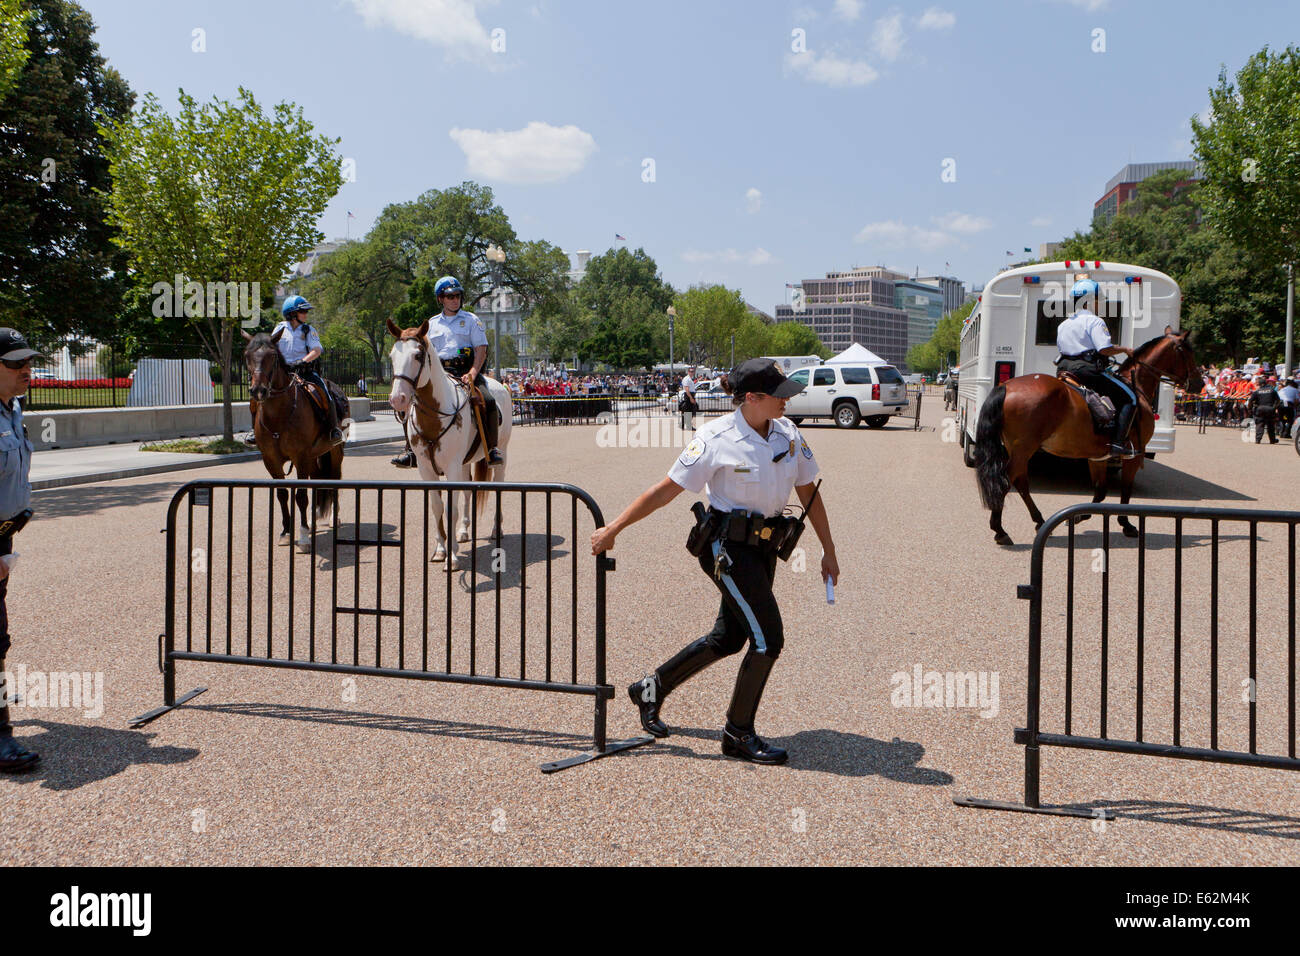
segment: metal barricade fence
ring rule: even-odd
[[[177,699],[176,670],[178,661],[247,665],[589,695],[594,701],[593,751],[543,765],[544,773],[572,766],[651,740],[606,741],[606,708],[615,691],[606,678],[606,574],[616,566],[607,555],[581,561],[589,531],[605,523],[599,507],[584,490],[567,484],[353,481],[202,480],[184,484],[171,500],[166,526],[165,627],[159,638],[159,664],[164,684],[164,706],[132,719],[132,727],[154,720],[206,690],[201,687]],[[322,520],[311,510],[309,553],[299,553],[305,542],[278,542],[280,519],[277,494],[334,495],[333,513]],[[469,510],[469,551],[455,570],[431,561],[438,540],[432,524],[441,515],[447,529],[449,551],[458,548],[450,518],[453,492],[457,519],[464,515],[462,491],[475,491],[487,498],[483,516]]]
[[[908,404],[898,409],[892,413],[892,417],[910,418],[912,422],[912,427],[914,431],[920,428],[921,405],[924,394],[924,387],[908,387],[907,392]]]
[[[1040,805],[1040,747],[1055,746],[1292,770],[1300,769],[1296,748],[1296,528],[1300,513],[1195,507],[1078,504],[1054,514],[1038,531],[1031,557],[1031,584],[1018,586],[1017,596],[1030,601],[1026,727],[1015,730],[1014,741],[1025,746],[1024,804],[967,797],[954,800],[957,805],[1097,818],[1113,815],[1099,807]],[[1064,549],[1064,614],[1044,614],[1044,564],[1047,553]],[[1084,560],[1076,562],[1080,536],[1070,519],[1089,515],[1102,518],[1101,535],[1090,535]],[[1112,548],[1111,518],[1137,518],[1134,547]],[[1112,604],[1131,599],[1137,612],[1132,631],[1112,616]],[[1095,636],[1076,625],[1093,623],[1088,611],[1100,607]],[[1148,522],[1170,522],[1169,533],[1154,533]],[[1171,553],[1172,560],[1149,561],[1148,551]],[[1052,531],[1067,524],[1065,541]],[[1132,697],[1121,691],[1132,681]]]

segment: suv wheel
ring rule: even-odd
[[[804,420],[803,416],[787,416],[790,421],[797,426],[801,424]]]
[[[842,402],[834,408],[834,420],[837,427],[848,429],[855,428],[861,420],[861,415],[853,402]]]

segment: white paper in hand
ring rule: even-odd
[[[834,587],[834,583],[829,577],[825,579],[826,589],[826,599],[828,604],[835,604]]]
[[[19,553],[11,553],[11,554],[0,556],[0,562],[4,563],[7,570],[11,572],[19,557]]]

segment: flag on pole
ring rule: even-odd
[[[1006,251],[1006,253],[1005,253],[1008,257],[1013,256],[1013,253],[1010,251]]]
[[[945,263],[945,271],[950,270],[950,263],[946,262]]]
[[[616,241],[626,241],[626,237],[623,236],[619,234],[616,234],[615,239],[616,237]]]
[[[350,219],[354,219],[356,218],[351,211],[347,211],[347,217]]]
[[[1024,252],[1026,253],[1030,253],[1033,251],[1028,247],[1024,247]]]

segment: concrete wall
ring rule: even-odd
[[[221,435],[224,407],[215,405],[165,406],[38,412],[25,412],[23,419],[36,450],[68,448],[128,442],[169,440],[178,438]],[[232,405],[234,428],[237,433],[252,428],[247,402],[237,402]],[[349,398],[352,417],[357,422],[373,420],[369,398]]]

